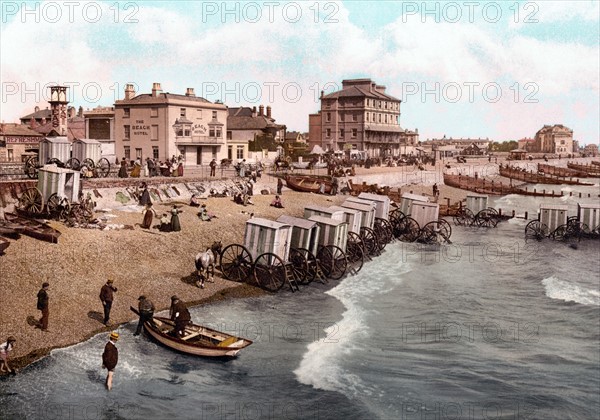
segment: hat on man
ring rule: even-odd
[[[178,300],[179,299],[177,295],[173,295],[171,298],[172,301]]]
[[[49,287],[49,283],[48,282],[44,282],[42,285],[43,289],[45,287]]]
[[[16,342],[16,338],[14,336],[10,336],[7,338],[7,342]]]
[[[111,339],[109,340],[117,341],[119,338],[119,334],[116,332],[112,332],[109,337]]]
[[[112,279],[108,279],[107,282],[108,284],[112,284],[113,282],[113,280]]]
[[[145,300],[146,299],[145,295],[140,295],[142,296],[139,296],[138,300]]]

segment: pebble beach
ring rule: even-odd
[[[157,214],[168,212],[174,203],[180,207],[181,232],[160,232],[157,228],[141,229],[142,207],[133,203],[121,204],[114,199],[115,191],[110,188],[98,189],[103,199],[97,199],[96,215],[110,227],[103,229],[72,228],[51,220],[50,225],[61,232],[59,244],[51,244],[23,236],[17,240],[11,240],[11,245],[0,259],[0,340],[13,334],[17,340],[11,359],[11,366],[21,368],[48,354],[50,350],[75,344],[104,331],[108,331],[137,318],[128,308],[137,306],[137,296],[144,294],[154,302],[158,312],[168,309],[171,296],[175,294],[190,306],[228,298],[243,297],[265,293],[257,287],[221,279],[216,269],[214,282],[207,282],[204,290],[196,287],[195,255],[220,240],[224,246],[233,243],[243,243],[245,223],[252,215],[274,220],[283,214],[302,217],[304,207],[308,204],[327,206],[340,204],[348,197],[344,195],[331,196],[294,192],[284,187],[282,198],[285,209],[271,207],[277,178],[265,174],[254,187],[253,205],[243,206],[234,203],[231,197],[202,199],[209,212],[218,216],[207,223],[197,217],[198,209],[190,206],[186,195],[154,204]],[[49,331],[44,332],[35,326],[41,314],[36,308],[36,295],[43,282],[49,282],[50,310]],[[99,299],[100,287],[110,278],[118,289],[111,313],[111,324],[107,327],[102,324],[102,305]],[[363,176],[381,172],[392,177],[401,168],[374,167],[357,169],[357,182]],[[440,185],[440,197],[456,202],[463,199],[467,192]],[[411,191],[417,194],[431,194],[431,185],[413,184],[402,188],[402,193]],[[268,190],[269,194],[261,194],[260,190]],[[153,225],[159,223],[155,217]]]

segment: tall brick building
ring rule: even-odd
[[[535,134],[534,149],[531,151],[542,153],[567,154],[573,153],[573,130],[560,124],[551,126],[549,125],[545,125]]]
[[[386,87],[377,84],[370,79],[351,79],[342,81],[342,89],[326,95],[321,94],[321,109],[318,113],[309,115],[309,128],[310,148],[317,144],[327,151],[341,151],[358,150],[365,151],[369,157],[376,157],[392,155],[397,156],[403,153],[402,146],[414,146],[418,141],[418,133],[403,129],[400,125],[400,100],[386,93]]]

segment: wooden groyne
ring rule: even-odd
[[[585,172],[563,167],[559,167],[546,164],[538,163],[538,172],[543,172],[544,174],[567,178],[571,177],[586,178],[590,176],[589,174]]]
[[[554,191],[548,192],[544,190],[540,192],[535,189],[531,190],[504,184],[500,182],[489,181],[481,178],[477,178],[463,175],[458,175],[444,174],[444,184],[450,186],[482,194],[495,195],[502,195],[515,194],[531,196],[546,197],[559,197],[563,196],[563,192],[555,193]]]
[[[568,179],[560,177],[554,177],[515,167],[499,165],[499,174],[507,178],[533,184],[542,184],[559,185],[563,184],[570,185],[584,185],[590,186],[594,184],[582,182],[577,179],[572,178]]]
[[[567,167],[571,169],[581,171],[587,173],[589,176],[600,177],[600,166],[595,164],[586,165],[573,163],[574,162],[568,162]]]

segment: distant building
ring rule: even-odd
[[[29,156],[37,152],[39,145],[39,141],[43,139],[43,135],[33,130],[26,125],[20,124],[2,123],[0,126],[0,162],[22,162]]]
[[[536,133],[533,152],[559,154],[569,154],[573,152],[573,130],[561,124],[551,126],[549,125],[545,125]]]
[[[492,142],[489,138],[482,139],[480,138],[454,138],[445,136],[440,139],[427,139],[420,144],[424,147],[430,147],[434,150],[438,149],[443,146],[453,146],[456,151],[454,154],[460,154],[464,155],[466,154],[481,155],[486,154]]]
[[[324,150],[333,152],[354,150],[365,151],[369,157],[377,157],[390,155],[397,156],[403,153],[402,147],[413,146],[418,142],[418,132],[403,129],[399,124],[400,116],[400,100],[386,93],[386,87],[377,84],[370,79],[350,79],[342,81],[342,90],[325,95],[321,92],[321,110],[316,114],[309,114],[309,127],[310,147],[319,144]]]
[[[105,157],[115,157],[115,139],[114,137],[115,111],[114,107],[103,107],[99,106],[93,109],[82,112],[85,120],[85,134],[83,138],[98,140],[102,146],[102,155]]]
[[[249,155],[248,150],[249,142],[257,140],[258,138],[269,139],[276,143],[283,143],[286,127],[287,126],[275,123],[270,106],[265,107],[260,105],[257,112],[256,106],[252,108],[246,107],[234,107],[228,109],[227,126],[227,141],[228,147],[227,158],[234,160],[246,159]]]
[[[518,141],[518,149],[521,149],[527,151],[532,151],[535,147],[535,139],[531,138],[523,138],[519,140]]]
[[[163,160],[169,159],[173,156],[183,156],[185,166],[206,165],[214,158],[219,159],[226,157],[226,142],[225,137],[228,111],[226,106],[220,103],[213,103],[201,97],[196,97],[193,88],[188,88],[185,95],[163,92],[160,83],[154,83],[150,94],[136,94],[133,85],[126,84],[124,99],[116,101],[114,105],[114,128],[115,152],[118,158],[139,159],[143,161],[148,157]]]
[[[591,156],[595,157],[599,155],[599,149],[597,144],[587,144],[583,149],[583,154],[584,152],[587,156]]]

